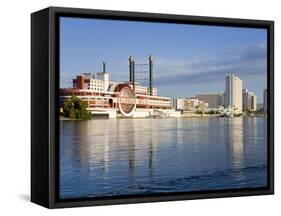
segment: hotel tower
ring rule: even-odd
[[[242,95],[243,81],[238,77],[233,74],[231,74],[226,76],[225,89],[225,102],[226,108],[229,108],[238,112],[242,112],[243,97]]]

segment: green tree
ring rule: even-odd
[[[91,118],[91,113],[86,110],[87,106],[86,102],[83,101],[75,96],[72,96],[71,98],[64,101],[63,106],[63,115],[71,119],[81,119],[86,120]]]

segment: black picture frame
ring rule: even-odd
[[[164,14],[101,10],[54,7],[50,7],[45,9],[32,13],[31,18],[31,201],[48,208],[55,208],[117,204],[132,203],[199,199],[273,194],[274,192],[274,21],[237,19]],[[111,198],[60,200],[58,196],[58,156],[59,120],[58,116],[59,88],[59,30],[58,20],[60,16],[69,17],[77,17],[140,21],[205,25],[242,27],[255,28],[263,28],[267,29],[267,54],[268,118],[268,158],[268,187],[253,189],[235,189],[212,191],[193,192],[177,193],[161,195],[116,197]]]

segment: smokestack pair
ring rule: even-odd
[[[133,82],[133,90],[135,90],[135,61],[133,57],[131,55],[129,58],[129,80],[132,84]],[[152,97],[153,93],[153,60],[152,55],[149,55],[149,59],[148,57],[149,63],[149,93]]]

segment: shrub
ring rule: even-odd
[[[86,110],[87,106],[86,102],[83,101],[75,96],[72,96],[71,98],[64,101],[63,106],[63,115],[71,119],[81,119],[86,120],[91,118],[91,113]]]

